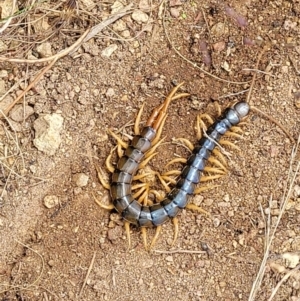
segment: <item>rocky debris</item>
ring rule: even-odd
[[[181,7],[177,8],[178,7],[171,7],[170,9],[170,13],[172,17],[177,18],[180,16]]]
[[[3,78],[8,76],[8,71],[6,70],[0,70],[0,78]]]
[[[38,14],[34,16],[34,19],[32,23],[33,28],[36,33],[39,32],[39,33],[44,32],[50,29],[51,27],[50,23],[49,25],[49,20],[47,16],[43,16]]]
[[[17,122],[21,122],[24,120],[25,120],[34,113],[34,109],[30,106],[26,105],[26,106],[21,105],[17,105],[11,110],[10,117],[11,119]]]
[[[58,205],[59,204],[59,200],[57,196],[53,195],[47,195],[49,196],[45,196],[44,201],[44,206],[49,209],[50,209]]]
[[[140,10],[135,10],[132,14],[131,16],[133,20],[140,24],[140,23],[144,23],[148,22],[149,18],[149,16],[147,14]]]
[[[293,22],[293,21],[287,19],[287,21],[286,19],[283,25],[283,28],[288,31],[291,30],[295,29],[297,26],[297,22]]]
[[[113,30],[117,32],[121,32],[127,29],[127,27],[125,21],[124,22],[121,18],[120,20],[117,20],[113,25]]]
[[[225,42],[223,41],[219,41],[221,42],[218,42],[214,44],[213,43],[213,48],[215,52],[220,52],[224,50],[226,46]]]
[[[118,49],[118,46],[116,44],[112,44],[110,45],[103,50],[102,49],[101,56],[104,58],[109,58],[113,53],[114,52]]]
[[[123,2],[117,1],[115,1],[111,7],[111,14],[115,14],[116,13],[125,6],[121,3]]]
[[[88,184],[89,176],[83,173],[78,173],[74,175],[73,178],[74,183],[79,187],[83,187],[87,185]]]
[[[115,94],[115,92],[113,88],[108,88],[105,94],[107,98],[108,97],[109,98],[114,96]]]
[[[96,45],[91,41],[88,42],[83,44],[82,46],[86,54],[87,53],[88,53],[94,56],[98,56],[100,51],[97,45]]]
[[[107,235],[108,239],[113,243],[117,243],[117,240],[121,238],[123,235],[123,227],[121,226],[117,226],[114,228],[112,228],[108,230]]]
[[[58,114],[55,113],[51,114],[47,114],[40,117],[34,122],[35,135],[35,139],[32,141],[37,149],[49,155],[54,155],[60,144],[61,140],[60,134],[62,129],[63,123],[63,117]]]
[[[51,43],[47,42],[46,42],[44,43],[43,43],[37,46],[36,49],[41,58],[49,57],[53,55],[52,52],[51,47]]]
[[[211,29],[211,35],[215,37],[221,37],[228,34],[229,30],[227,25],[225,23],[219,22],[214,25],[213,26]]]

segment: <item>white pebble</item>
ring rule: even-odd
[[[118,49],[118,46],[116,44],[112,44],[107,47],[101,52],[101,56],[104,58],[109,58],[113,53],[114,52]]]
[[[142,11],[138,10],[135,10],[132,14],[131,16],[133,20],[134,20],[139,23],[145,23],[147,22],[149,18],[147,14]]]
[[[73,176],[73,180],[78,187],[83,187],[87,185],[89,178],[90,177],[83,173],[78,173]]]
[[[50,209],[54,207],[59,204],[59,200],[57,196],[53,195],[49,195],[44,198],[44,204],[46,208]]]

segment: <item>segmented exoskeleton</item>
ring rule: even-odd
[[[144,127],[140,135],[135,136],[126,150],[124,155],[118,161],[117,167],[112,176],[112,182],[110,189],[113,205],[126,221],[141,227],[159,226],[170,218],[174,218],[180,210],[187,206],[190,197],[194,192],[196,186],[200,181],[201,175],[205,167],[208,158],[222,136],[233,126],[237,125],[249,112],[249,105],[245,102],[238,102],[232,108],[227,108],[217,121],[210,126],[206,132],[206,137],[201,138],[195,147],[184,168],[178,178],[175,186],[165,197],[161,202],[150,206],[144,206],[134,199],[131,192],[131,183],[134,176],[144,155],[151,147],[151,143],[156,135],[156,131],[153,127],[149,126]]]
[[[118,154],[120,158],[115,169],[110,163],[110,155],[106,161],[106,165],[109,171],[112,172],[112,179],[111,184],[106,183],[101,173],[98,172],[99,179],[104,187],[110,190],[112,201],[112,205],[104,205],[94,199],[102,207],[108,209],[115,209],[121,214],[124,219],[129,245],[130,246],[130,236],[129,223],[142,227],[145,248],[147,248],[147,242],[145,228],[155,226],[157,230],[155,235],[151,243],[150,248],[154,245],[159,233],[162,224],[166,221],[171,218],[175,226],[174,241],[175,243],[178,233],[178,223],[176,217],[180,209],[187,208],[203,212],[204,210],[192,204],[189,204],[189,200],[192,195],[203,191],[205,187],[195,188],[202,178],[202,180],[208,180],[220,177],[226,168],[217,160],[210,156],[218,142],[222,143],[221,137],[229,130],[234,128],[249,112],[249,105],[245,102],[238,102],[230,108],[227,108],[221,116],[207,129],[205,137],[200,138],[201,135],[199,125],[205,126],[201,119],[202,117],[212,121],[207,114],[199,115],[197,123],[199,141],[194,148],[191,144],[192,153],[188,160],[181,158],[173,160],[169,163],[180,162],[187,164],[181,172],[175,171],[168,172],[163,175],[156,174],[168,192],[166,196],[159,202],[149,206],[148,197],[149,190],[144,183],[132,186],[133,180],[141,180],[145,175],[136,175],[137,170],[143,168],[154,155],[155,148],[159,145],[162,140],[159,141],[163,125],[166,118],[166,112],[169,104],[172,100],[189,95],[185,92],[174,96],[176,92],[182,84],[175,87],[163,103],[153,111],[144,128],[140,132],[138,127],[142,111],[142,107],[135,122],[135,135],[129,145],[124,142],[110,130],[109,133],[118,140],[118,146],[125,149],[124,155],[118,148]],[[220,175],[201,177],[203,171],[216,172]],[[132,195],[132,190],[143,186],[145,191],[135,193],[136,198]],[[207,161],[219,166],[222,170],[215,168],[206,166]],[[170,189],[164,180],[174,182],[174,188]],[[167,175],[177,175],[177,180],[172,179]],[[234,145],[228,141],[223,141],[224,144]],[[230,134],[234,136],[240,136],[234,133]]]

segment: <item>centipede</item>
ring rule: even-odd
[[[136,120],[134,133],[135,134],[129,144],[125,143],[119,138],[110,132],[118,141],[119,145],[125,149],[124,153],[118,152],[120,157],[115,167],[111,166],[107,161],[108,170],[112,173],[110,184],[105,181],[102,173],[98,172],[98,176],[103,186],[110,190],[111,203],[108,207],[95,200],[99,205],[108,209],[114,208],[124,219],[128,240],[130,246],[130,238],[129,225],[132,224],[141,228],[144,239],[145,248],[147,246],[145,229],[151,227],[157,227],[156,233],[149,247],[153,247],[159,234],[162,224],[171,219],[175,225],[174,242],[178,234],[178,222],[176,217],[181,210],[185,208],[189,208],[195,210],[203,210],[190,202],[192,196],[202,190],[196,187],[201,181],[205,170],[215,171],[219,168],[207,167],[207,162],[211,161],[223,169],[223,165],[218,160],[212,159],[211,155],[222,140],[222,137],[229,131],[236,128],[241,121],[249,114],[250,107],[246,101],[240,101],[225,109],[216,120],[211,125],[206,128],[204,136],[200,137],[195,146],[191,147],[191,153],[189,157],[180,161],[175,159],[174,162],[183,162],[185,165],[181,172],[174,172],[176,177],[172,183],[172,187],[167,186],[163,176],[158,176],[167,189],[166,195],[157,202],[150,205],[147,202],[147,195],[145,191],[134,193],[133,192],[139,185],[134,186],[133,181],[138,179],[143,176],[137,174],[138,170],[146,165],[152,157],[156,154],[155,151],[160,143],[161,132],[167,116],[167,110],[171,101],[177,99],[188,96],[190,94],[182,93],[175,95],[178,90],[183,84],[183,82],[174,88],[161,105],[154,109],[151,115],[140,132],[138,125],[141,117],[141,109]],[[220,176],[209,176],[208,179],[213,179]],[[202,114],[197,122],[203,124],[201,118]],[[170,179],[169,175],[173,173],[169,173],[165,178]]]

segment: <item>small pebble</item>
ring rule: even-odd
[[[49,260],[48,263],[49,266],[52,267],[54,266],[54,260]]]
[[[90,177],[83,173],[78,173],[73,176],[73,180],[78,187],[83,187],[87,185],[89,178]]]
[[[213,204],[214,200],[212,199],[205,199],[204,201],[205,205],[210,206]]]
[[[51,43],[47,42],[43,43],[37,46],[36,49],[39,54],[41,58],[43,58],[52,56]]]
[[[219,219],[218,218],[214,218],[213,223],[215,227],[219,227],[220,223],[221,223]]]
[[[108,88],[108,89],[105,94],[107,98],[108,96],[108,98],[114,96],[115,94],[115,92],[113,88]]]
[[[58,205],[59,204],[59,200],[57,196],[53,195],[49,195],[44,198],[44,204],[46,208],[50,209]]]
[[[33,114],[34,114],[34,110],[33,107],[27,105],[25,106],[21,105],[16,105],[12,110],[11,109],[10,116],[13,120],[17,122],[21,122],[26,119]]]
[[[82,190],[82,188],[80,187],[75,187],[74,190],[74,195],[78,195],[81,194]]]
[[[294,22],[290,20],[285,20],[284,25],[283,23],[283,28],[288,31],[288,30],[295,29],[297,25],[297,22]]]
[[[224,41],[219,41],[221,42],[218,42],[214,44],[213,43],[213,48],[215,52],[220,52],[224,50],[226,45]]]
[[[226,287],[226,282],[222,281],[221,283],[220,281],[220,287]]]
[[[166,261],[171,262],[173,262],[173,256],[167,256],[166,259]]]
[[[125,30],[120,34],[125,38],[130,38],[131,35],[129,30]]]
[[[126,29],[127,29],[126,23],[121,19],[117,21],[116,21],[113,26],[113,30],[119,32],[121,32],[125,30]]]
[[[180,12],[181,8],[171,7],[170,9],[170,13],[172,17],[177,18],[180,16]]]
[[[114,2],[111,7],[111,13],[112,15],[116,13],[125,6],[124,5],[120,0],[119,2],[118,0]]]
[[[102,49],[101,56],[104,58],[109,58],[113,53],[114,52],[118,49],[118,46],[116,44],[112,44],[110,45],[103,50]]]
[[[42,151],[49,155],[54,155],[59,146],[61,142],[60,132],[62,131],[63,123],[64,119],[61,115],[54,113],[52,114],[41,115],[38,119],[35,120],[34,125],[35,133],[35,137],[33,141],[34,145],[38,148],[38,150]]]
[[[135,10],[132,14],[131,16],[133,20],[139,23],[146,23],[148,21],[149,17],[147,14],[140,10]]]
[[[216,23],[211,29],[211,35],[216,36],[214,37],[219,37],[227,35],[229,30],[227,26],[223,23],[219,22],[220,23]]]
[[[0,70],[0,78],[3,78],[8,76],[8,71],[3,69],[4,70]]]

